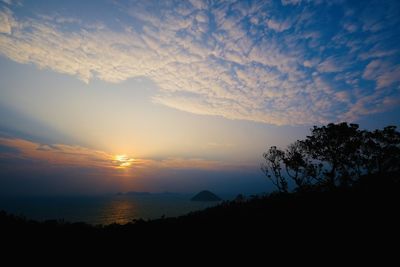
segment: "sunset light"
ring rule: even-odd
[[[123,154],[121,155],[116,155],[114,159],[115,160],[114,162],[117,166],[117,168],[125,168],[129,167],[133,163],[134,159],[127,156]]]
[[[0,177],[21,177],[0,184],[0,189],[9,194],[8,184],[22,184],[27,175],[35,176],[45,190],[96,192],[136,190],[163,191],[196,190],[199,185],[207,184],[231,192],[244,191],[255,194],[265,185],[259,174],[260,155],[271,145],[284,146],[306,134],[313,125],[344,121],[363,124],[372,129],[399,122],[400,102],[400,50],[398,46],[400,31],[399,1],[304,1],[300,0],[234,1],[179,0],[165,1],[73,1],[66,4],[58,0],[49,6],[48,1],[0,1],[0,159],[8,166],[0,167]],[[22,190],[35,191],[34,186]]]
[[[71,220],[94,223],[128,222],[140,218],[144,219],[182,214],[206,207],[202,202],[236,200],[232,207],[266,196],[275,196],[275,192],[286,194],[299,193],[316,188],[322,192],[332,189],[353,186],[366,174],[380,175],[386,170],[394,171],[400,164],[400,109],[400,0],[99,0],[93,1],[71,0],[0,0],[0,223],[3,209],[29,217],[38,215],[38,220],[57,220],[71,214]],[[53,200],[65,197],[104,198],[84,205],[79,200],[71,204],[66,200]],[[41,197],[40,204],[22,211],[31,202],[24,197]],[[47,202],[51,211],[44,218]],[[65,204],[65,212],[58,208],[58,203]],[[304,218],[300,211],[292,218]]]

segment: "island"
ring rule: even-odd
[[[193,197],[192,196],[191,201],[221,201],[221,197],[220,199],[218,196],[211,192],[207,190],[204,190],[200,192]]]

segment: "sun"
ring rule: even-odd
[[[115,167],[120,168],[126,168],[132,165],[132,164],[134,160],[133,158],[130,158],[126,155],[124,154],[114,155],[114,161],[113,161],[117,166]]]

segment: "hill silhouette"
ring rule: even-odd
[[[219,201],[222,199],[218,197],[218,196],[211,192],[207,190],[204,190],[200,192],[193,197],[192,196],[191,201]]]

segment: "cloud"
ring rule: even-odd
[[[373,113],[379,113],[391,108],[399,106],[400,102],[400,98],[395,98],[384,96],[383,91],[379,91],[372,95],[363,96],[357,99],[356,103],[351,106],[348,112],[342,115],[341,119],[345,121],[353,121],[357,118]]]
[[[168,157],[160,160],[133,158],[127,155],[114,155],[107,152],[80,146],[61,144],[42,144],[27,140],[18,138],[14,138],[0,137],[0,164],[5,160],[17,162],[30,162],[34,165],[47,166],[44,168],[65,167],[93,169],[104,174],[120,176],[121,175],[136,177],[141,172],[156,172],[162,169],[187,170],[223,170],[240,168],[240,166],[229,164],[223,162],[210,160],[199,158],[182,158]],[[125,172],[117,172],[118,170]]]
[[[12,14],[10,10],[6,9],[3,11],[0,10],[0,33],[5,34],[11,34],[12,27],[15,26],[15,22],[12,16]]]
[[[346,58],[341,58],[337,56],[333,56],[326,58],[323,62],[319,63],[317,67],[318,71],[323,72],[340,72],[344,70],[348,67],[349,63]]]
[[[22,2],[18,0],[0,0],[3,2],[8,5],[11,5],[22,6]]]
[[[340,91],[335,93],[335,97],[339,100],[343,102],[350,102],[350,97],[348,92],[344,91]]]
[[[398,92],[389,88],[398,82],[398,63],[394,60],[389,67],[383,64],[379,74],[371,74],[374,63],[365,60],[381,60],[385,57],[396,56],[396,49],[387,50],[383,43],[392,43],[398,31],[398,24],[370,17],[376,14],[364,11],[363,4],[354,11],[362,14],[362,22],[353,17],[333,18],[325,9],[335,8],[335,2],[327,3],[321,1],[316,5],[301,1],[243,2],[176,1],[164,2],[155,10],[152,0],[131,4],[119,4],[120,11],[130,18],[116,24],[105,20],[95,24],[85,22],[85,18],[74,18],[57,14],[41,14],[37,16],[26,17],[5,9],[0,12],[0,54],[19,63],[32,63],[39,67],[75,76],[87,83],[95,78],[114,83],[141,76],[149,78],[158,85],[159,90],[153,97],[153,102],[196,114],[216,115],[231,119],[240,119],[280,125],[289,124],[313,124],[339,119],[350,111],[352,104],[358,104],[353,96],[343,106],[344,93],[336,93],[346,91],[352,96],[362,81],[375,80],[377,85],[364,90],[372,97],[376,90],[387,88],[398,99]],[[350,25],[363,25],[365,31],[361,35],[357,29]],[[381,17],[393,9],[388,7],[379,11]],[[349,77],[348,72],[356,73],[356,77],[341,79],[335,77]],[[379,106],[384,100],[383,96],[374,101]],[[385,24],[386,28],[376,27],[377,22]],[[287,9],[287,5],[296,5],[300,8]],[[366,64],[373,64],[364,71]],[[375,109],[368,109],[373,113]]]
[[[278,21],[274,19],[269,19],[267,22],[268,27],[272,29],[277,32],[282,32],[290,28],[291,27],[291,23],[290,20]]]
[[[384,47],[381,45],[377,44],[372,47],[368,51],[360,53],[359,56],[360,59],[363,60],[373,59],[377,58],[381,58],[398,55],[400,51],[399,50],[399,49],[388,47]]]
[[[3,153],[0,153],[0,158],[13,158],[17,160],[27,160],[35,162],[45,163],[51,166],[69,166],[93,168],[112,168],[116,166],[113,162],[113,155],[100,151],[78,146],[73,146],[62,144],[53,144],[55,145],[41,144],[23,139],[13,138],[8,138],[0,137],[0,145],[19,152],[12,155]]]
[[[387,61],[379,60],[372,60],[366,67],[363,74],[363,78],[369,80],[373,80],[377,83],[377,88],[379,89],[390,86],[396,84],[400,83],[400,66],[391,63]]]
[[[358,26],[356,24],[352,23],[345,23],[343,26],[345,30],[349,31],[348,32],[352,33],[358,30]]]
[[[281,0],[282,5],[296,5],[300,4],[302,0]]]
[[[313,65],[311,61],[307,60],[306,59],[303,63],[304,66],[307,67],[312,67]]]

